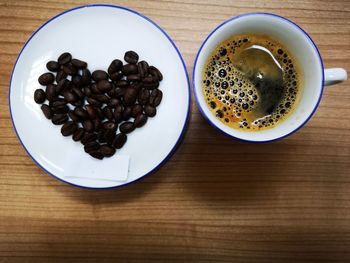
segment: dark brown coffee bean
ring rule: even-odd
[[[157,107],[160,103],[162,99],[163,93],[158,89],[153,89],[151,93],[149,102],[151,106]]]
[[[34,98],[35,102],[39,104],[43,103],[46,99],[46,94],[44,90],[42,89],[36,89],[34,93]]]
[[[86,106],[86,110],[89,116],[90,120],[92,120],[96,118],[96,113],[94,107],[91,105],[86,105],[85,108]]]
[[[88,87],[84,87],[83,89],[84,93],[87,97],[91,96],[92,92],[90,88],[91,87],[86,86]]]
[[[89,98],[88,96],[87,101],[88,103],[96,107],[99,107],[103,104],[101,102],[92,98]]]
[[[99,82],[98,80],[97,86],[98,90],[103,93],[110,91],[112,89],[112,85],[109,81],[105,80],[100,80]]]
[[[51,119],[53,115],[53,113],[51,109],[48,105],[44,104],[42,104],[41,109],[43,113],[47,119]]]
[[[101,126],[102,128],[102,124],[100,120],[101,119],[96,118],[92,120],[93,126],[94,126],[94,130],[96,131],[100,130]]]
[[[82,76],[80,75],[74,75],[72,78],[71,82],[77,87],[81,87],[83,84]]]
[[[138,81],[140,80],[140,76],[137,74],[131,74],[127,76],[127,78],[128,80],[133,82]]]
[[[78,59],[72,59],[71,61],[72,65],[79,69],[82,69],[87,67],[87,63]]]
[[[92,79],[97,82],[101,80],[108,80],[108,75],[105,71],[101,70],[95,70],[92,74]]]
[[[54,75],[52,73],[48,72],[46,73],[45,73],[39,76],[38,81],[41,85],[46,86],[53,83],[55,79]]]
[[[86,120],[90,117],[89,116],[86,110],[85,110],[81,107],[77,107],[74,109],[74,113],[80,118],[84,120]]]
[[[63,65],[62,69],[64,73],[66,73],[68,75],[72,76],[76,74],[78,70],[70,63]]]
[[[127,51],[124,56],[124,60],[128,63],[132,64],[136,64],[138,61],[139,57],[137,53],[133,51]]]
[[[129,85],[129,82],[126,80],[120,80],[118,81],[114,84],[118,87],[125,87]]]
[[[134,64],[127,64],[123,66],[122,69],[122,73],[125,75],[135,74],[138,73],[138,67]]]
[[[93,151],[95,152],[91,152],[88,154],[94,158],[101,160],[104,158],[103,154],[102,153],[98,151]]]
[[[72,121],[76,122],[80,122],[81,119],[72,111],[69,111],[68,116],[69,114],[69,116],[72,120]]]
[[[125,143],[126,143],[127,139],[127,135],[123,133],[120,133],[116,135],[113,141],[113,148],[114,146],[117,150],[118,149],[122,148]]]
[[[142,88],[142,83],[138,82],[134,82],[130,84],[130,87],[134,88],[138,93]]]
[[[120,104],[120,101],[117,99],[115,98],[111,98],[113,99],[110,99],[107,105],[112,108]]]
[[[137,104],[133,105],[135,106],[132,106],[131,116],[134,118],[135,118],[140,114],[142,113],[143,109],[141,105]]]
[[[113,117],[113,115],[111,109],[107,106],[105,106],[102,110],[103,113],[106,118],[111,120]]]
[[[75,94],[81,99],[85,98],[85,96],[81,89],[77,87],[73,87],[72,90],[74,93]]]
[[[123,65],[123,62],[121,60],[117,59],[116,59],[112,61],[108,68],[108,73],[111,75],[120,71]]]
[[[119,87],[116,87],[114,90],[114,97],[119,98],[123,96],[124,94],[124,89]]]
[[[56,75],[56,79],[55,77],[57,83],[58,83],[62,80],[67,78],[68,75],[64,72],[62,71],[64,70],[59,70]]]
[[[94,126],[91,120],[86,120],[82,123],[84,130],[85,128],[85,131],[89,132],[93,132],[94,130]]]
[[[58,62],[54,61],[49,61],[48,63],[47,61],[46,67],[49,71],[56,72],[59,70],[60,66]]]
[[[99,131],[97,135],[97,140],[98,138],[99,143],[106,143],[105,132],[106,131]]]
[[[144,111],[148,117],[154,117],[156,114],[156,108],[150,105],[146,105],[144,108]]]
[[[115,135],[115,133],[116,131],[112,129],[108,129],[104,131],[104,138],[105,140],[108,144],[112,145],[113,141],[114,141],[116,133]]]
[[[84,135],[81,140],[81,143],[85,145],[87,143],[91,141],[95,141],[97,139],[97,135],[94,133],[85,132]]]
[[[90,84],[91,80],[91,74],[89,70],[85,68],[85,69],[82,70],[82,81],[83,85],[87,85]]]
[[[149,69],[149,73],[155,78],[159,81],[162,81],[163,80],[163,76],[161,72],[155,67],[154,66],[150,66]]]
[[[54,114],[52,118],[52,123],[56,125],[60,125],[63,124],[68,121],[68,117],[67,114]]]
[[[68,91],[64,91],[63,94],[64,98],[66,101],[71,103],[72,102],[77,101],[78,97],[72,92]]]
[[[67,52],[63,53],[58,57],[58,62],[61,66],[62,65],[66,64],[70,62],[72,58],[71,54]]]
[[[133,88],[130,87],[126,89],[124,95],[124,101],[126,105],[130,105],[134,104],[137,98],[138,92]]]
[[[102,124],[104,129],[107,130],[112,130],[116,131],[116,130],[118,127],[119,126],[115,123],[110,121],[106,121],[108,122],[105,122]]]
[[[91,142],[87,142],[84,146],[84,151],[87,153],[95,152],[95,151],[99,150],[100,146],[98,142],[94,141],[89,141]]]
[[[144,84],[147,83],[153,83],[155,81],[152,75],[149,75],[145,77],[142,79],[142,81]]]
[[[72,138],[74,141],[78,141],[82,139],[84,135],[85,132],[83,128],[78,128],[73,134]]]
[[[101,94],[102,92],[97,88],[97,84],[95,83],[93,83],[90,87],[90,88],[92,92],[92,93],[97,94]]]
[[[54,84],[49,84],[46,88],[46,96],[49,101],[53,101],[56,97],[56,85]]]
[[[157,81],[149,83],[143,83],[143,87],[149,90],[151,90],[155,89],[159,87],[159,82]]]
[[[70,81],[66,79],[63,79],[59,81],[56,87],[56,93],[57,95],[62,93],[64,90],[68,89],[69,85],[70,85]]]
[[[70,103],[73,105],[77,107],[79,106],[83,106],[85,102],[83,101],[85,100],[77,100],[73,102]]]
[[[69,111],[69,107],[67,105],[63,105],[61,106],[51,107],[51,110],[56,114],[68,113]]]
[[[57,107],[62,106],[67,104],[67,101],[61,98],[56,98],[55,100],[51,101],[50,100],[49,106],[53,107]]]
[[[149,66],[147,62],[145,61],[140,61],[138,64],[138,72],[141,78],[143,78],[147,76],[148,74],[148,70]]]
[[[125,134],[132,132],[135,128],[134,124],[132,123],[134,122],[125,122],[121,124],[119,128],[119,130],[123,133],[127,133]]]
[[[144,89],[143,89],[139,92],[138,99],[138,100],[141,105],[145,105],[149,102],[150,94],[148,90]]]
[[[105,117],[101,109],[102,108],[96,107],[95,110],[97,117],[101,120],[103,120]]]
[[[147,120],[147,116],[144,114],[140,114],[135,118],[134,123],[135,127],[139,128],[146,124]]]
[[[116,151],[114,148],[106,144],[100,146],[100,150],[99,150],[103,155],[105,157],[110,157],[114,155]]]
[[[113,118],[114,116],[115,121],[119,123],[122,119],[122,114],[124,109],[122,105],[118,105],[118,107],[117,105],[113,113]]]
[[[61,130],[61,134],[64,136],[69,136],[73,134],[77,129],[77,125],[71,121],[66,122],[62,127]]]
[[[119,72],[115,72],[115,73],[110,74],[110,79],[114,81],[117,81],[123,78],[123,74]]]
[[[125,121],[130,119],[132,112],[132,108],[130,106],[126,106],[128,107],[125,107],[123,112],[122,115],[122,119],[125,120]]]
[[[92,94],[91,97],[92,98],[99,101],[103,103],[105,103],[109,102],[110,98],[108,96],[101,94]]]

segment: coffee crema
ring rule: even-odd
[[[247,131],[258,131],[272,128],[285,119],[289,117],[298,104],[303,90],[303,79],[302,72],[298,63],[287,49],[281,44],[267,36],[254,34],[245,34],[231,37],[218,45],[208,58],[202,73],[203,86],[203,91],[206,102],[212,113],[221,121],[228,126],[238,129],[243,129]]]

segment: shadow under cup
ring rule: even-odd
[[[193,70],[193,85],[195,97],[201,112],[212,125],[228,135],[242,140],[256,142],[266,142],[280,139],[289,135],[303,126],[311,117],[315,111],[320,101],[323,92],[324,74],[322,59],[316,46],[312,40],[304,30],[294,23],[287,19],[273,14],[259,13],[252,13],[238,16],[224,22],[211,32],[200,48],[196,58]],[[287,119],[270,129],[259,131],[242,131],[227,126],[215,117],[209,109],[206,103],[204,95],[202,91],[202,71],[208,58],[217,45],[234,35],[247,34],[255,34],[253,33],[266,35],[279,42],[288,49],[299,65],[304,79],[301,81],[304,85],[300,99],[293,112]]]

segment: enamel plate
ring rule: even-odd
[[[24,46],[19,55],[13,70],[10,83],[9,98],[11,117],[18,137],[26,151],[37,164],[49,174],[67,183],[77,186],[92,188],[109,188],[128,184],[152,172],[166,161],[179,142],[184,132],[189,112],[190,100],[189,83],[186,68],[180,53],[171,39],[160,27],[146,17],[132,10],[112,5],[88,5],[66,11],[49,20],[34,33]],[[97,160],[86,154],[80,142],[74,142],[71,137],[62,137],[60,130],[61,126],[54,125],[44,117],[39,105],[34,102],[33,94],[36,89],[41,87],[37,78],[43,73],[47,71],[46,64],[49,60],[56,60],[59,55],[64,52],[69,52],[76,58],[86,61],[90,70],[102,69],[106,70],[113,59],[117,58],[122,59],[127,50],[135,50],[139,55],[141,60],[145,60],[160,69],[164,77],[159,89],[163,91],[163,100],[157,108],[157,115],[153,118],[149,118],[146,125],[129,134],[127,142],[113,157]],[[129,171],[126,179],[120,181],[98,179],[99,172],[108,173],[113,176],[118,170],[118,156],[128,156],[130,161],[128,166]],[[96,179],[83,178],[86,173],[92,174]]]

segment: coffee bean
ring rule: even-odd
[[[91,152],[88,154],[94,158],[101,160],[104,158],[103,154],[102,153],[98,151],[93,151],[95,152]]]
[[[58,62],[54,61],[49,61],[48,63],[47,61],[46,67],[49,71],[56,72],[59,70],[60,66]]]
[[[150,105],[146,105],[144,108],[144,111],[148,117],[154,117],[156,114],[156,108]]]
[[[150,66],[149,69],[150,74],[155,78],[157,78],[158,81],[162,81],[163,80],[163,76],[161,72],[155,67],[154,66]]]
[[[115,133],[116,131],[112,129],[108,129],[104,131],[104,138],[107,143],[111,145],[112,145],[113,142],[115,138]]]
[[[122,148],[125,143],[126,143],[127,139],[127,135],[123,133],[120,133],[116,135],[112,143],[113,147],[116,147],[114,148],[118,149]]]
[[[48,105],[44,104],[42,104],[41,109],[43,113],[47,119],[51,119],[53,115],[53,113],[51,109]]]
[[[74,113],[80,118],[84,120],[87,120],[89,117],[88,113],[81,107],[77,107],[74,109]]]
[[[157,81],[153,81],[155,82],[147,83],[143,83],[143,87],[149,90],[151,90],[155,89],[159,87],[159,82]]]
[[[93,132],[94,130],[94,126],[91,120],[86,120],[82,123],[84,130],[85,128],[85,131],[89,132]]]
[[[141,127],[146,124],[147,120],[147,116],[144,114],[139,114],[135,119],[134,123],[135,127],[139,128],[140,127]]]
[[[141,105],[137,104],[135,104],[132,108],[131,115],[134,119],[135,118],[140,114],[142,113],[143,109]]]
[[[62,80],[67,78],[68,75],[62,70],[59,70],[56,75],[56,82],[58,83]]]
[[[105,122],[102,124],[104,129],[107,130],[111,130],[116,131],[116,130],[118,127],[118,125],[113,122],[109,121]]]
[[[129,85],[129,82],[125,80],[120,80],[115,83],[117,87],[125,87]]]
[[[105,131],[99,131],[97,135],[98,142],[101,143],[106,143],[105,135]]]
[[[163,92],[158,89],[153,89],[155,90],[152,90],[149,101],[150,105],[156,107],[159,105],[162,99],[163,94],[161,93]]]
[[[93,83],[90,87],[90,88],[92,92],[92,93],[97,94],[101,94],[102,92],[97,88],[97,84],[95,83]]]
[[[143,89],[139,92],[138,99],[139,103],[142,105],[144,105],[148,103],[149,102],[150,94],[148,90],[144,89]]]
[[[101,70],[95,70],[92,74],[92,79],[97,82],[101,80],[108,80],[108,75],[105,71]]]
[[[72,78],[71,82],[77,87],[79,87],[83,86],[83,82],[82,77],[81,75],[74,75]]]
[[[68,91],[64,91],[63,94],[64,98],[66,101],[72,103],[70,102],[74,102],[77,101],[78,97],[72,92]]]
[[[100,129],[102,126],[102,124],[99,118],[96,118],[92,120],[92,121],[94,128],[95,131],[101,130]]]
[[[138,72],[141,78],[143,78],[148,75],[148,70],[149,66],[147,62],[145,61],[140,61],[138,64]]]
[[[84,87],[83,90],[84,94],[88,97],[92,94],[92,92],[90,88],[91,87],[86,86],[88,87]]]
[[[103,104],[101,102],[92,98],[88,97],[87,100],[88,103],[96,107],[99,107]]]
[[[137,53],[133,51],[127,51],[124,56],[124,60],[128,63],[132,64],[136,64],[138,61],[139,57]]]
[[[125,91],[123,88],[117,87],[114,89],[114,97],[119,98],[123,96],[124,95],[124,91]]]
[[[90,84],[91,80],[91,74],[89,70],[85,68],[85,69],[82,70],[82,81],[83,85],[87,85]]]
[[[39,104],[43,103],[46,99],[46,94],[44,90],[42,89],[36,89],[34,93],[34,98],[35,102]]]
[[[78,72],[76,71],[78,71],[76,67],[75,67],[70,63],[63,65],[62,69],[64,73],[66,73],[68,75],[72,76]]]
[[[72,111],[69,111],[68,116],[69,114],[69,116],[72,120],[72,121],[76,122],[80,122],[81,119]]]
[[[54,114],[52,118],[52,123],[56,125],[60,125],[63,124],[68,121],[68,117],[67,114]]]
[[[111,75],[120,71],[123,65],[123,62],[121,61],[122,60],[116,59],[112,61],[108,68],[108,73]]]
[[[134,64],[127,64],[123,66],[122,69],[122,73],[125,75],[135,74],[138,73],[138,67]]]
[[[110,82],[106,80],[100,80],[99,82],[98,80],[97,86],[98,90],[103,93],[110,91],[112,88],[112,86]]]
[[[102,108],[96,107],[95,110],[97,117],[101,120],[103,120],[105,117],[101,109]]]
[[[80,88],[76,87],[73,87],[72,89],[73,93],[79,97],[79,99],[84,99],[85,97],[85,95]]]
[[[115,98],[111,98],[107,104],[110,108],[111,106],[111,108],[116,106],[120,104],[120,101],[119,100]]]
[[[68,113],[69,111],[69,107],[67,105],[63,105],[61,106],[51,107],[51,110],[56,114]]]
[[[144,84],[147,83],[154,83],[155,81],[152,75],[149,75],[145,77],[142,79],[142,81]]]
[[[85,132],[83,128],[78,128],[73,134],[72,140],[73,139],[74,141],[78,141],[82,139],[84,135]]]
[[[122,119],[125,120],[125,121],[130,119],[132,112],[132,108],[130,106],[126,106],[128,107],[125,107],[123,112],[122,115]]]
[[[61,134],[64,136],[69,136],[73,134],[77,129],[77,125],[71,121],[66,122],[62,127],[61,130]]]
[[[116,151],[114,148],[106,144],[100,146],[100,150],[99,150],[103,155],[105,157],[110,157],[114,155]]]
[[[89,116],[90,120],[92,120],[96,118],[96,113],[93,106],[91,105],[86,105],[85,108],[86,106],[86,110]]]
[[[85,144],[89,142],[94,141],[97,139],[97,135],[94,133],[85,132],[81,140],[81,143],[85,145]]]
[[[122,119],[122,114],[124,110],[124,109],[122,105],[118,105],[118,107],[117,105],[113,113],[113,116],[116,122],[120,122]]]
[[[53,83],[55,79],[54,75],[52,73],[46,72],[48,73],[45,73],[39,76],[38,81],[41,85],[46,86]]]
[[[124,133],[128,133],[132,132],[135,128],[134,124],[132,123],[134,122],[125,122],[121,124],[119,128],[120,132]]]
[[[64,99],[60,98],[56,98],[56,99],[49,102],[49,105],[52,107],[57,107],[62,106],[67,104],[67,101]]]
[[[99,101],[103,103],[105,103],[109,102],[110,98],[108,96],[101,94],[92,94],[91,97],[92,98]]]
[[[140,80],[140,76],[137,74],[131,74],[127,76],[127,79],[130,81],[139,81]]]
[[[137,98],[138,92],[133,88],[130,87],[126,89],[124,95],[124,101],[126,105],[130,105],[134,104]]]
[[[72,65],[79,69],[82,69],[87,67],[87,63],[78,59],[72,59],[71,61]]]
[[[73,105],[74,106],[78,106],[76,107],[80,106],[83,106],[85,102],[82,100],[76,100],[76,101],[69,103]]]
[[[59,81],[56,87],[56,93],[57,95],[62,93],[63,91],[69,87],[70,83],[70,81],[66,79],[63,79]]]
[[[95,141],[89,141],[91,142],[87,142],[84,146],[84,148],[85,152],[89,153],[97,151],[100,147],[99,143]]]
[[[130,87],[134,88],[138,93],[142,88],[142,83],[138,82],[132,82],[130,85]]]
[[[70,62],[72,58],[71,54],[67,52],[63,53],[58,57],[58,62],[60,65],[64,65]]]
[[[103,113],[106,118],[110,120],[114,117],[113,116],[111,109],[107,106],[105,106],[102,110]]]
[[[119,72],[115,72],[115,73],[110,74],[110,79],[114,81],[117,81],[122,79],[123,78],[123,74]]]

